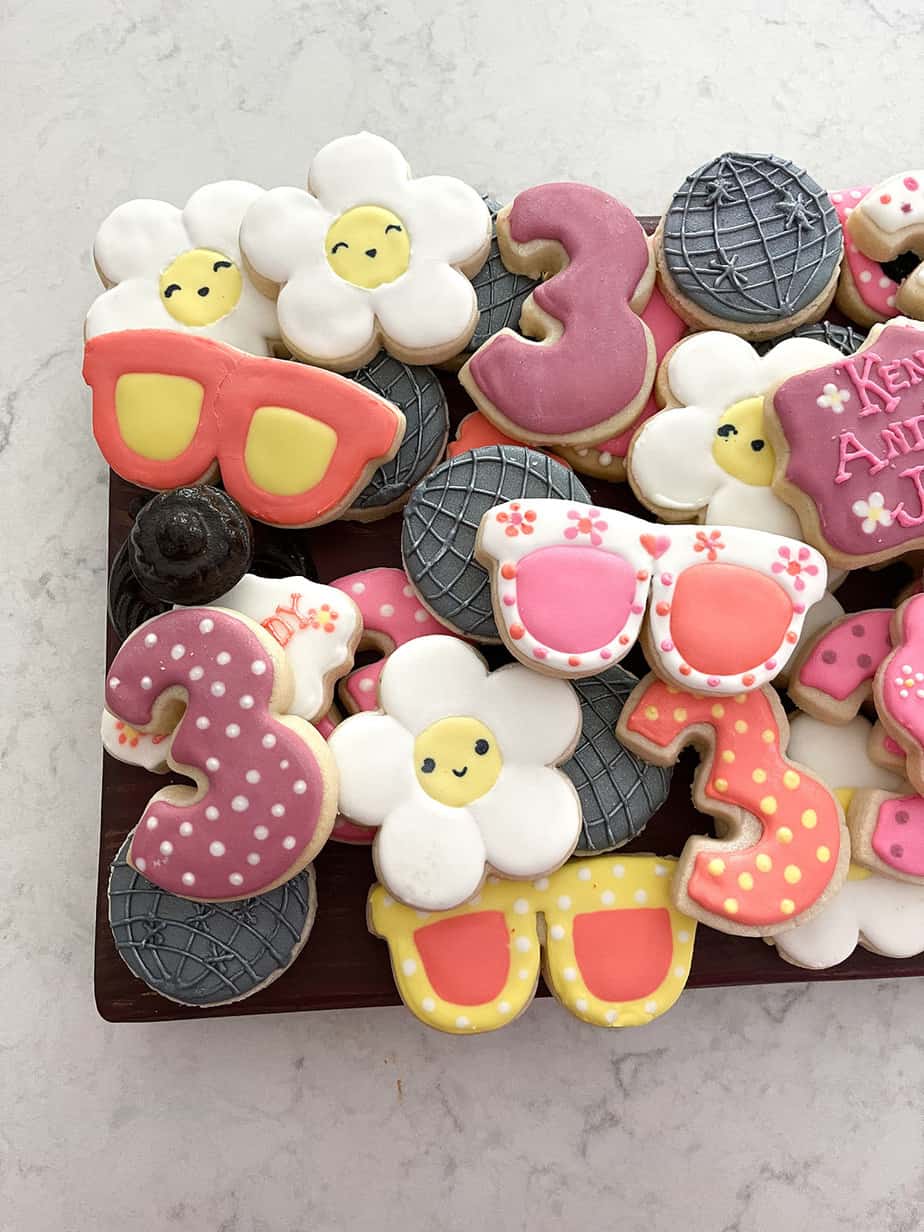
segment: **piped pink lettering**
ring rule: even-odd
[[[900,399],[894,396],[871,376],[875,365],[878,374],[884,361],[871,350],[846,359],[844,367],[859,396],[861,407],[860,416],[883,412],[890,414],[898,407]],[[881,400],[881,404],[870,400],[870,395]],[[858,370],[858,363],[862,366],[862,370]]]
[[[924,448],[924,433],[923,435],[920,426],[924,419],[924,414],[901,421],[904,427],[908,428],[913,437],[912,449],[917,450]],[[889,425],[890,427],[895,425]]]
[[[883,383],[890,394],[896,394],[903,390],[910,388],[909,381],[900,381],[899,377],[901,373],[901,364],[897,361],[893,361],[889,363],[883,363],[880,367],[880,372],[882,377]]]
[[[924,466],[918,466],[901,472],[899,478],[909,478],[914,485],[917,497],[919,512],[913,516],[907,512],[904,500],[894,511],[895,519],[899,525],[906,528],[919,526],[924,524],[924,486],[921,479],[921,474],[924,470]]]
[[[885,457],[890,460],[902,454],[910,453],[912,447],[902,432],[902,424],[898,421],[893,421],[884,428],[880,430],[879,435],[886,452]]]
[[[888,466],[888,461],[881,460],[860,442],[854,433],[850,431],[845,431],[840,434],[839,443],[839,466],[834,482],[840,484],[849,480],[852,476],[852,472],[847,469],[847,464],[862,459],[870,463],[869,472],[872,476]]]

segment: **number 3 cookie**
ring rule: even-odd
[[[268,892],[306,867],[324,844],[333,826],[337,803],[337,772],[324,739],[308,722],[286,713],[292,693],[291,676],[281,647],[266,631],[242,615],[215,608],[195,608],[170,611],[142,625],[123,645],[109,669],[105,705],[115,717],[144,731],[173,730],[166,760],[171,768],[194,779],[195,786],[173,784],[151,798],[135,831],[128,856],[131,866],[160,888],[183,897],[213,901],[243,898]],[[177,707],[186,703],[181,719],[176,723]]]

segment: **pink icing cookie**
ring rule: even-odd
[[[847,224],[853,212],[870,191],[868,185],[831,192],[830,197],[844,231],[844,256],[836,298],[837,305],[847,315],[861,324],[868,325],[887,320],[897,315],[896,299],[900,285],[887,275],[880,264],[862,252],[849,232]]]
[[[898,794],[880,790],[867,790],[854,793],[848,812],[848,825],[850,829],[853,859],[860,865],[899,880],[924,885],[924,800],[918,795]]]
[[[801,648],[791,671],[788,688],[790,696],[802,710],[825,722],[843,724],[855,717],[862,705],[871,697],[875,673],[891,648],[889,629],[894,609],[885,608],[847,614],[824,629]]]
[[[580,472],[613,481],[624,479],[626,474],[625,462],[632,438],[640,426],[660,409],[653,392],[635,423],[629,428],[615,436],[593,445],[562,448],[562,454]],[[687,325],[666,302],[659,288],[655,287],[648,304],[640,315],[650,330],[654,339],[656,363],[660,364],[668,352],[687,333]]]
[[[188,608],[165,613],[140,626],[121,647],[109,670],[105,703],[113,715],[141,730],[157,731],[175,719],[175,702],[184,699],[187,708],[171,735],[167,764],[194,779],[197,786],[173,785],[158,791],[147,804],[132,840],[128,862],[155,884],[182,897],[213,901],[244,898],[267,892],[305,868],[328,839],[336,811],[336,774],[327,744],[310,724],[285,712],[293,692],[289,668],[279,645],[254,622],[238,614],[218,608]]]
[[[846,236],[864,254],[876,262],[895,262],[887,269],[898,281],[897,291],[892,298],[899,313],[918,318],[924,318],[924,271],[919,260],[924,256],[924,169],[898,172],[870,189],[851,213],[846,228]]]
[[[891,626],[891,635],[894,649],[882,662],[876,674],[874,689],[876,708],[886,732],[906,753],[906,771],[911,784],[920,792],[924,792],[924,594],[919,594],[905,601],[895,612]]]
[[[577,445],[607,438],[632,426],[647,401],[654,378],[654,344],[649,330],[638,315],[648,302],[654,283],[653,259],[646,235],[629,209],[601,190],[575,182],[540,185],[521,192],[497,217],[497,236],[506,268],[537,278],[554,270],[524,301],[520,325],[524,333],[541,341],[536,345],[506,328],[488,340],[461,369],[460,380],[481,410],[504,432],[529,443]]]

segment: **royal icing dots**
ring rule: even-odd
[[[846,615],[828,627],[809,643],[790,679],[789,692],[802,709],[822,719],[828,715],[831,701],[844,704],[838,709],[842,719],[852,717],[871,692],[873,678],[882,661],[891,650],[889,630],[893,609],[875,609]]]

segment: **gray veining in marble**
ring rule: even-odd
[[[776,1232],[780,1229],[905,1232],[924,1227],[924,981],[688,993],[669,1016],[638,1032],[596,1033],[545,1002],[498,1035],[462,1041],[433,1034],[398,1009],[116,1028],[97,1019],[90,993],[99,760],[96,738],[103,658],[105,473],[89,434],[88,401],[79,376],[81,319],[97,286],[88,251],[96,225],[115,203],[144,194],[182,202],[202,182],[229,177],[302,184],[311,152],[330,137],[365,126],[396,139],[419,172],[451,171],[505,198],[531,182],[572,176],[601,184],[643,212],[658,211],[685,173],[723,147],[785,153],[832,187],[883,175],[920,161],[922,12],[919,0],[765,0],[761,2],[581,0],[547,6],[500,0],[276,0],[275,4],[165,0],[4,0],[0,5],[0,158],[4,239],[0,247],[0,524],[3,528],[0,669],[5,722],[0,725],[0,972],[0,1229],[22,1232],[371,1230],[621,1228],[692,1232]]]

